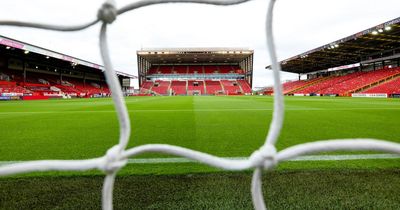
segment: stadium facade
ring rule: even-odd
[[[138,70],[140,90],[140,94],[145,95],[247,95],[252,93],[251,89],[253,78],[253,50],[244,48],[167,48],[165,49],[144,49],[137,51]]]
[[[282,70],[288,72],[299,74],[299,79],[294,81],[288,81],[283,84],[284,90],[284,94],[288,95],[303,96],[342,96],[365,97],[400,97],[400,17],[399,17],[344,38],[332,42],[311,50],[281,61]],[[264,94],[273,94],[272,87],[268,87],[259,91]],[[305,74],[307,78],[305,81],[300,79]],[[269,69],[272,67],[268,66],[265,68]]]
[[[103,72],[104,70],[103,66],[67,55],[3,36],[0,36],[0,100],[35,99],[63,98],[78,97],[102,97],[110,95],[110,91],[107,86]],[[118,72],[118,78],[125,91],[131,89],[130,84],[130,80],[137,77],[122,72]]]

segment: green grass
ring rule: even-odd
[[[254,96],[250,97],[191,97],[132,97],[126,99],[132,123],[132,134],[129,147],[151,143],[173,144],[225,157],[239,157],[248,156],[263,143],[271,120],[273,101],[271,97]],[[118,143],[118,123],[111,99],[80,99],[75,100],[25,101],[0,102],[0,161],[51,159],[78,159],[98,157],[104,155],[108,148]],[[329,206],[340,208],[378,208],[395,209],[400,207],[399,202],[393,202],[390,196],[399,195],[399,186],[391,185],[397,194],[387,194],[383,182],[387,179],[400,184],[399,170],[400,159],[391,160],[375,160],[288,162],[281,164],[272,175],[283,185],[282,189],[265,187],[268,198],[281,199],[268,204],[278,209],[290,207],[315,209]],[[222,172],[218,169],[195,163],[179,163],[175,164],[130,164],[120,172],[127,185],[134,185],[136,194],[148,188],[150,183],[159,183],[163,190],[170,188],[157,203],[160,189],[155,189],[143,197],[136,195],[131,203],[124,200],[132,197],[117,198],[120,209],[126,209],[124,205],[133,204],[141,208],[200,209],[206,208],[215,209],[247,209],[251,207],[249,196],[250,175],[246,172]],[[277,144],[278,150],[301,143],[334,138],[376,138],[400,142],[400,99],[390,99],[287,97],[284,128]],[[76,203],[86,209],[84,202],[78,202],[79,196],[66,200],[64,205],[52,206],[51,199],[58,199],[64,193],[68,194],[69,188],[79,187],[87,182],[94,184],[85,192],[93,204],[98,207],[101,179],[101,171],[83,172],[44,172],[0,179],[0,209],[18,208],[29,209],[36,204],[38,209],[51,208],[72,209]],[[342,180],[349,176],[348,182],[361,187],[365,185],[374,194],[377,189],[379,194],[375,201],[368,200],[373,194],[364,195],[358,188],[347,191],[346,184],[337,186],[328,184],[326,189],[320,189],[321,185],[331,181],[329,180]],[[297,186],[295,179],[300,183],[304,174],[304,180],[316,180],[313,197],[302,196],[310,190],[305,186]],[[193,194],[200,193],[199,197],[180,203],[186,186],[192,189]],[[138,158],[159,157],[167,157],[160,154],[144,154]],[[334,192],[330,198],[317,195],[326,191]],[[207,191],[213,191],[212,195],[221,191],[221,195],[214,197],[206,197]],[[220,178],[231,184],[215,189],[220,183]],[[375,176],[379,178],[362,182],[362,178]],[[357,196],[355,200],[342,197],[347,194]],[[186,179],[187,174],[194,174],[195,180]],[[199,186],[205,179],[208,186]],[[179,185],[181,179],[187,180],[182,186]],[[31,188],[21,190],[26,183]],[[30,200],[29,195],[33,195],[38,200]],[[22,197],[27,200],[23,203],[17,200]],[[289,190],[297,188],[295,193]],[[302,204],[300,199],[307,199]],[[239,191],[232,190],[237,186]],[[242,178],[246,181],[238,183]],[[386,200],[380,196],[388,196]],[[375,185],[381,186],[375,190]],[[289,196],[284,198],[280,194]]]
[[[151,143],[164,143],[177,145],[221,156],[246,156],[250,154],[263,143],[272,117],[272,97],[132,97],[126,99],[133,127],[129,147]],[[80,159],[101,156],[113,145],[117,144],[118,138],[118,124],[111,100],[106,99],[75,100],[27,101],[0,102],[0,160],[70,159]],[[277,144],[278,150],[301,143],[325,139],[363,137],[386,139],[400,143],[400,137],[398,133],[400,114],[400,100],[386,99],[319,98],[286,98],[286,110],[284,128]],[[151,154],[144,157],[162,157],[157,154]]]
[[[400,205],[399,195],[400,191],[399,170],[361,171],[329,171],[306,171],[302,172],[292,171],[267,173],[263,179],[263,190],[269,209],[399,209]],[[244,173],[219,173],[212,174],[165,175],[161,176],[150,175],[142,176],[119,176],[116,181],[114,193],[114,209],[215,209],[221,210],[244,209],[252,209],[250,191],[251,175]],[[100,209],[101,189],[103,178],[98,176],[82,177],[41,177],[6,180],[0,180],[0,209]]]

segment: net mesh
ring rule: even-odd
[[[102,209],[109,210],[113,208],[112,202],[114,183],[117,172],[128,163],[128,158],[144,153],[155,152],[185,157],[217,168],[228,170],[239,170],[254,169],[251,186],[251,191],[254,208],[258,210],[267,209],[263,198],[261,178],[262,171],[274,168],[277,164],[303,155],[331,151],[370,150],[400,154],[400,144],[376,139],[341,139],[325,140],[301,144],[277,151],[275,145],[280,133],[283,124],[284,114],[284,104],[280,79],[280,66],[277,60],[272,30],[273,10],[276,0],[270,0],[267,7],[266,30],[267,47],[273,71],[274,83],[274,107],[273,116],[264,145],[254,151],[251,156],[244,160],[235,160],[223,158],[177,146],[160,144],[149,144],[126,149],[131,132],[130,121],[120,85],[110,59],[107,41],[107,26],[115,21],[118,15],[140,8],[156,4],[177,3],[193,3],[226,6],[244,3],[251,0],[144,0],[135,2],[118,9],[114,1],[109,1],[104,3],[100,8],[96,19],[88,23],[74,26],[65,26],[13,21],[0,21],[0,25],[27,27],[59,31],[76,31],[85,29],[98,23],[102,23],[100,34],[100,50],[105,69],[105,74],[108,85],[112,93],[112,97],[118,117],[120,129],[119,143],[108,150],[104,156],[85,160],[49,160],[21,162],[0,166],[0,176],[19,174],[40,171],[81,171],[95,169],[102,170],[105,174],[102,192]]]

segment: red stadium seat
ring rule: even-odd
[[[202,81],[194,81],[189,80],[188,83],[188,94],[191,95],[195,95],[193,94],[200,95],[201,95],[205,93],[204,88],[204,82]]]
[[[171,90],[172,90],[174,95],[186,95],[187,93],[187,88],[186,90],[187,82],[185,81],[172,81],[171,84]]]
[[[251,94],[252,92],[252,90],[249,84],[246,80],[237,80],[242,89],[244,94]]]
[[[188,72],[188,68],[185,64],[184,66],[173,66],[172,72],[175,74],[187,74]]]
[[[206,80],[205,83],[206,89],[206,93],[210,95],[219,94],[223,94],[224,92],[221,84],[220,81],[208,80]]]
[[[361,92],[362,93],[375,93],[392,94],[400,94],[400,77],[398,77],[393,79],[382,83],[378,85]]]
[[[158,80],[154,82],[154,86],[152,87],[152,91],[158,94],[164,95],[168,94],[169,87],[171,83],[170,81],[166,81]]]
[[[313,93],[325,95],[330,94],[345,95],[358,90],[375,84],[381,81],[394,76],[400,74],[400,68],[394,68],[392,69],[382,69],[365,72],[356,72],[352,73],[342,76],[334,76],[298,91],[295,93],[309,94]]]
[[[84,84],[83,79],[79,79],[74,77],[68,77],[67,75],[63,75],[63,80],[61,81],[59,75],[48,73],[50,74],[46,74],[38,72],[31,72],[33,71],[26,72],[26,77],[25,82],[23,78],[22,72],[8,69],[4,69],[6,70],[2,70],[2,79],[5,75],[13,81],[8,81],[9,84],[14,84],[6,88],[2,86],[1,92],[13,93],[11,92],[26,94],[42,95],[55,94],[61,96],[61,94],[68,94],[74,96],[89,96],[97,94],[107,95],[111,94],[105,82],[88,80]],[[0,84],[4,84],[4,81],[1,81]]]
[[[147,75],[150,75],[163,78],[163,74],[171,81],[156,80],[153,85],[153,81],[142,82],[140,92],[142,94],[154,93],[163,95],[170,94],[180,95],[223,94],[236,95],[238,94],[251,93],[251,88],[247,82],[233,79],[228,80],[223,78],[237,77],[245,72],[236,65],[161,65],[157,66],[153,66],[148,70]],[[200,77],[196,80],[191,79],[191,77]],[[183,80],[179,78],[189,78],[188,80]],[[213,78],[215,77],[220,77],[220,80]],[[213,79],[203,79],[209,77]],[[237,74],[233,76],[229,74]],[[206,75],[211,74],[213,75]]]
[[[225,80],[221,80],[221,85],[222,83],[225,93],[225,94],[230,95],[236,95],[242,93],[242,91],[240,85],[235,81]]]

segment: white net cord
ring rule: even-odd
[[[28,161],[0,166],[0,176],[19,174],[40,171],[81,171],[93,169],[99,169],[106,174],[103,186],[102,197],[102,209],[109,210],[113,208],[112,200],[114,183],[117,172],[126,165],[128,158],[144,153],[155,152],[185,157],[215,167],[227,170],[239,170],[254,169],[251,186],[251,191],[254,208],[258,210],[266,209],[262,193],[262,171],[274,168],[280,162],[292,159],[303,155],[315,153],[341,150],[343,151],[370,150],[400,154],[400,144],[382,140],[370,139],[359,139],[327,140],[296,145],[277,152],[275,145],[278,138],[283,124],[284,114],[284,104],[282,90],[282,86],[280,82],[280,64],[278,63],[274,44],[272,23],[275,0],[269,0],[266,24],[266,31],[267,47],[273,71],[274,81],[274,106],[273,117],[265,143],[246,160],[231,160],[176,146],[159,144],[149,144],[126,149],[131,131],[130,120],[123,96],[121,88],[111,62],[107,42],[107,25],[113,23],[119,15],[132,10],[156,4],[175,3],[193,3],[226,6],[240,4],[251,0],[142,0],[118,9],[114,1],[109,0],[100,7],[96,20],[77,26],[64,26],[12,21],[0,21],[0,25],[27,27],[59,31],[79,31],[101,22],[100,41],[100,50],[105,69],[105,76],[109,87],[112,93],[112,97],[119,121],[120,129],[119,143],[107,151],[106,156],[84,160],[54,160]]]

